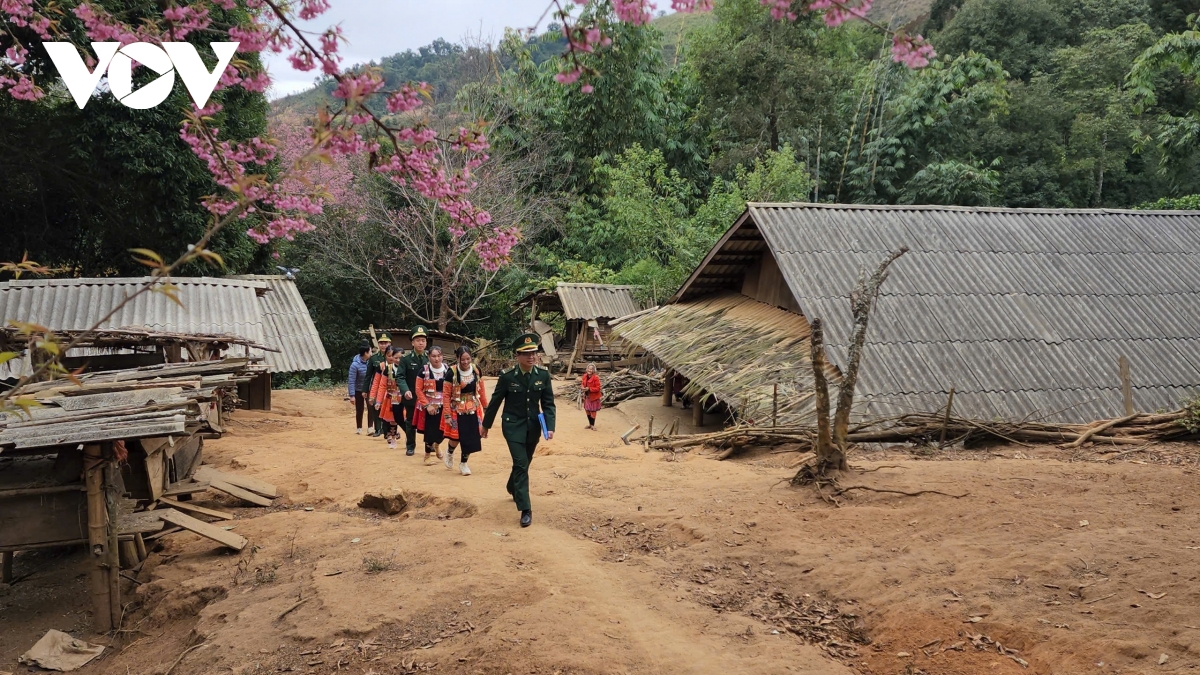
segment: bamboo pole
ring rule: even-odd
[[[88,540],[93,559],[94,566],[90,574],[94,613],[94,629],[101,634],[112,629],[112,619],[110,606],[108,572],[106,567],[108,542],[107,523],[107,507],[105,503],[103,491],[103,462],[99,445],[91,444],[84,446],[85,468],[85,478],[87,493]]]

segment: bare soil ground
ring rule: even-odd
[[[86,559],[79,549],[17,555],[17,584],[0,592],[0,671],[23,671],[16,661],[49,627],[114,647],[80,672],[149,675],[217,673],[666,673],[957,674],[1189,672],[1200,667],[1200,508],[1194,447],[1180,446],[1124,455],[1114,462],[1078,461],[1059,450],[1012,447],[932,455],[892,451],[857,455],[843,484],[909,491],[934,489],[964,498],[851,491],[836,506],[786,483],[797,454],[762,450],[720,463],[699,453],[667,455],[622,445],[617,437],[633,423],[685,414],[644,398],[601,413],[598,432],[586,431],[583,411],[561,401],[557,438],[539,446],[532,473],[535,525],[523,530],[504,487],[510,459],[497,432],[473,461],[469,478],[352,433],[352,410],[337,392],[280,391],[273,412],[238,412],[225,438],[205,445],[209,464],[274,482],[284,493],[272,508],[244,508],[210,493],[201,502],[237,512],[231,524],[254,544],[236,555],[190,533],[169,534],[129,588],[123,630],[114,637],[89,635]],[[356,507],[364,492],[394,487],[416,495],[419,507],[391,517]]]

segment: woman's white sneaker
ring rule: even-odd
[[[459,468],[462,475],[467,476],[471,475],[471,471],[466,462],[460,462]]]
[[[453,450],[448,449],[443,457],[445,466],[449,469],[453,469]]]

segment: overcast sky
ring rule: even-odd
[[[343,45],[344,66],[363,63],[428,44],[440,37],[452,42],[461,42],[467,35],[481,35],[493,42],[501,38],[505,27],[526,28],[532,26],[549,6],[550,0],[331,0],[331,9],[316,20],[305,25],[306,29],[319,30],[339,23],[349,44]],[[275,83],[269,95],[274,98],[303,90],[312,85],[317,71],[306,73],[296,71],[289,66],[285,54],[268,54],[267,65]]]

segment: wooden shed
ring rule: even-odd
[[[222,395],[265,370],[245,357],[83,373],[76,381],[65,379],[39,381],[24,385],[21,395],[37,399],[38,405],[25,411],[0,412],[0,577],[11,583],[15,551],[87,544],[93,560],[91,591],[94,602],[94,627],[101,633],[119,624],[122,615],[120,571],[134,566],[146,556],[146,541],[170,522],[239,550],[245,539],[213,527],[183,512],[203,509],[174,501],[209,487],[209,483],[192,480],[201,464],[204,438],[222,432]]]
[[[127,368],[132,366],[204,360],[222,356],[246,356],[263,360],[268,368],[240,387],[239,397],[250,409],[269,409],[272,373],[323,370],[331,367],[320,337],[293,280],[273,275],[248,275],[237,277],[172,277],[178,304],[161,291],[139,294],[99,328],[110,336],[108,342],[67,354],[67,364],[86,362],[91,369]],[[16,280],[0,283],[0,318],[37,324],[59,333],[81,332],[91,328],[104,312],[134,294],[148,282],[147,277],[116,277]],[[22,358],[0,365],[0,380],[16,378],[30,366]]]
[[[643,310],[634,295],[635,286],[606,284],[558,283],[555,288],[536,291],[525,297],[517,304],[518,308],[530,307],[529,329],[541,336],[547,362],[561,363],[568,374],[576,370],[583,370],[588,362],[596,363],[597,367],[613,369],[643,363],[645,355],[644,351],[612,334],[611,321]],[[566,329],[562,335],[555,334],[549,323],[540,319],[541,314],[559,313]]]

